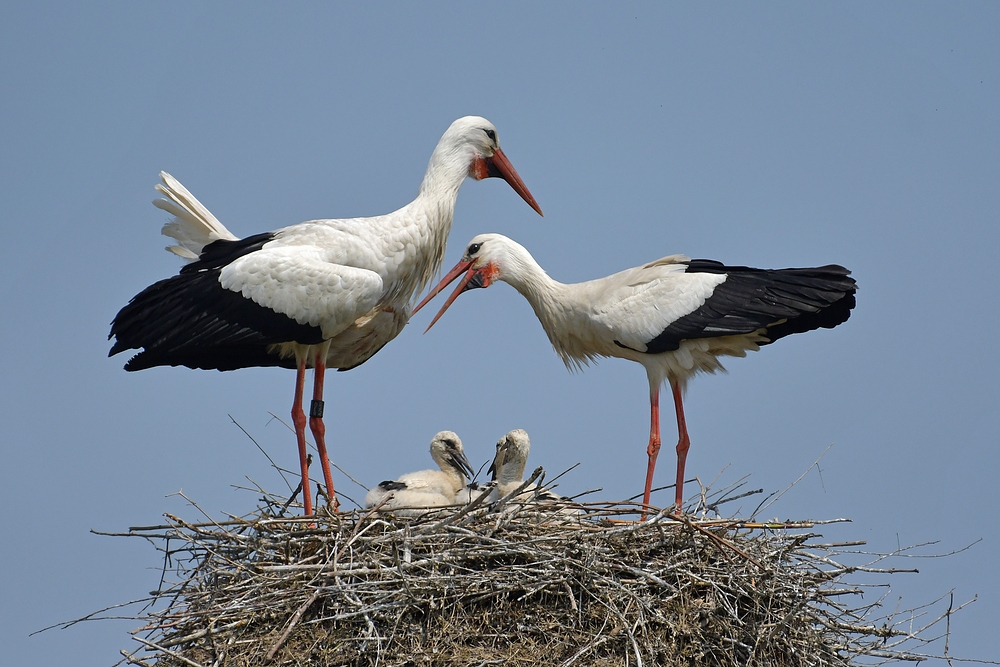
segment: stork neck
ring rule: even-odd
[[[441,267],[445,254],[447,239],[451,230],[458,191],[465,177],[449,173],[432,158],[416,198],[399,212],[398,219],[405,223],[387,231],[383,238],[396,237],[403,240],[398,246],[400,250],[412,243],[418,252],[407,253],[397,267],[402,278],[397,290],[408,300],[416,293],[424,289]]]
[[[447,466],[442,469],[452,483],[456,492],[466,485],[466,478],[460,471],[453,467]]]
[[[502,495],[505,495],[521,484],[523,480],[526,464],[526,460],[520,461],[512,461],[503,467],[497,479],[497,484]]]
[[[565,298],[566,285],[551,278],[526,250],[518,253],[512,257],[509,267],[501,279],[508,283],[524,296],[538,316],[544,321],[553,309],[556,302]]]
[[[458,156],[446,150],[439,144],[432,155],[416,199],[410,205],[415,219],[420,220],[425,227],[421,235],[430,252],[429,261],[424,266],[415,267],[417,278],[417,290],[423,289],[434,275],[439,271],[444,257],[447,238],[451,229],[458,192],[468,173],[468,161],[462,162]]]
[[[455,488],[456,491],[465,486],[466,482],[465,476],[461,470],[445,459],[433,453],[432,457],[439,467],[441,471],[449,480]]]
[[[435,149],[429,161],[419,192],[418,199],[426,197],[431,199],[444,200],[450,200],[452,209],[457,197],[457,193],[468,174],[472,158],[465,152],[453,145],[445,145],[443,141]]]

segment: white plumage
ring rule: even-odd
[[[516,491],[524,482],[524,475],[530,451],[530,437],[524,429],[515,429],[507,433],[496,445],[496,454],[490,470],[495,487],[490,501],[500,499]],[[518,497],[522,498],[536,496],[539,501],[556,502],[566,500],[546,489],[539,490],[539,484],[534,482],[525,487]]]
[[[600,357],[618,357],[638,362],[645,368],[650,388],[651,423],[644,505],[649,505],[654,466],[660,445],[658,396],[661,384],[669,380],[675,401],[679,433],[675,504],[681,510],[684,466],[689,443],[682,407],[682,394],[688,379],[698,373],[723,370],[719,356],[740,356],[792,333],[835,326],[847,320],[855,303],[856,284],[845,268],[834,265],[804,269],[761,270],[672,255],[604,278],[575,284],[565,284],[552,280],[524,248],[503,235],[483,234],[471,240],[462,259],[415,309],[414,313],[457,277],[464,277],[427,328],[429,329],[462,292],[504,280],[528,300],[558,355],[570,369],[581,367]]]
[[[492,480],[483,486],[467,486],[459,492],[457,498],[460,503],[467,503],[477,499],[480,495],[487,494],[486,503],[494,503],[514,492],[524,483],[524,474],[530,452],[530,438],[524,429],[516,429],[509,432],[496,443],[496,454],[489,470]],[[565,504],[571,501],[539,486],[538,482],[532,482],[519,493],[517,499],[521,501],[531,500],[544,503],[556,503]]]
[[[435,435],[430,444],[431,457],[439,465],[439,470],[428,469],[405,474],[394,480],[383,481],[367,493],[364,507],[369,508],[379,505],[381,509],[407,513],[405,511],[448,506],[456,504],[461,491],[466,488],[466,479],[474,473],[464,453],[462,442],[454,432],[442,431]]]
[[[457,119],[443,135],[431,157],[417,196],[412,202],[388,215],[363,218],[315,220],[239,240],[178,182],[166,173],[158,190],[168,198],[153,203],[175,216],[162,230],[179,243],[167,249],[190,261],[177,276],[158,282],[137,295],[116,315],[109,337],[116,337],[110,355],[129,349],[142,349],[125,366],[130,371],[168,364],[220,370],[276,365],[298,369],[292,417],[296,428],[306,514],[312,513],[305,445],[304,374],[308,366],[316,369],[309,423],[315,436],[329,496],[336,502],[326,449],[322,399],[325,367],[347,370],[366,361],[400,332],[409,319],[411,299],[440,268],[460,186],[465,178],[502,177],[540,214],[539,207],[500,148],[494,126],[484,118],[471,116]]]
[[[179,245],[167,246],[167,250],[189,261],[197,260],[205,246],[217,240],[240,240],[232,233],[178,181],[165,171],[161,171],[160,176],[163,183],[155,186],[156,190],[167,197],[153,201],[154,206],[171,214],[175,218],[167,222],[161,230],[162,234],[175,239]]]

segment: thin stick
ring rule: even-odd
[[[255,445],[268,460],[273,468],[278,472],[283,481],[289,489],[290,493],[292,491],[292,487],[285,476],[283,471],[270,456],[266,451],[246,429],[233,418],[231,414],[227,414],[231,420]]]
[[[265,658],[268,662],[272,661],[277,653],[287,640],[303,615],[307,610],[319,597],[321,593],[321,589],[316,589],[310,596],[293,614],[286,628],[279,638],[266,654]]]
[[[760,506],[752,513],[751,518],[756,517],[757,514],[765,510],[780,498],[806,476],[814,467],[818,467],[819,462],[832,447],[835,443],[830,443],[823,451],[815,461],[795,480],[783,490],[774,496],[762,506]]]
[[[189,659],[176,652],[170,650],[151,641],[138,637],[133,637],[134,640],[144,644],[176,659],[191,667],[205,667],[197,662]]]
[[[125,657],[126,661],[130,664],[138,665],[141,667],[155,667],[148,663],[143,661],[135,656],[135,654],[131,654],[124,650],[119,650],[120,654]]]

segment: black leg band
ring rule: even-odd
[[[324,400],[317,400],[313,399],[310,404],[310,408],[309,415],[312,418],[322,418],[324,411]]]

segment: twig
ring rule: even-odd
[[[752,513],[751,518],[755,517],[756,515],[765,510],[784,495],[788,491],[796,485],[800,481],[815,467],[817,468],[820,461],[835,443],[830,443],[823,451],[815,461],[795,480],[783,490],[772,497],[766,503],[759,507]]]
[[[268,460],[273,468],[277,471],[291,493],[292,488],[285,476],[284,472],[249,432],[240,424],[235,419],[231,414],[227,414],[231,420],[253,443]]]
[[[541,470],[489,507],[485,495],[466,505],[429,510],[411,517],[371,510],[307,517],[276,516],[284,499],[253,488],[264,497],[253,514],[195,523],[168,514],[166,525],[134,528],[126,535],[150,541],[164,557],[158,594],[164,603],[139,613],[140,631],[154,655],[147,664],[199,664],[260,664],[293,650],[299,663],[387,665],[451,660],[445,664],[526,664],[525,655],[543,655],[545,664],[565,665],[657,662],[663,656],[698,651],[705,662],[722,667],[786,664],[789,656],[808,656],[815,664],[846,667],[856,659],[923,660],[929,643],[943,637],[949,661],[951,620],[963,607],[947,596],[919,608],[883,610],[889,593],[883,581],[851,581],[854,572],[886,576],[902,571],[891,558],[930,557],[907,546],[889,554],[858,552],[858,540],[824,540],[814,527],[845,519],[774,522],[672,515],[669,507],[639,523],[636,503],[577,503],[586,513],[568,518],[535,497],[532,485],[543,488]],[[746,490],[744,479],[720,492],[705,491],[701,506]]]
[[[184,656],[176,652],[170,650],[151,641],[138,637],[133,637],[134,640],[157,650],[178,660],[191,667],[203,667],[203,665]]]
[[[141,667],[155,667],[148,663],[143,661],[135,656],[135,654],[131,654],[123,649],[119,651],[121,655],[125,657],[126,661],[130,664],[138,665]]]
[[[296,610],[279,638],[266,654],[265,659],[269,662],[273,660],[276,654],[284,644],[307,609],[317,600],[321,593],[321,589],[316,589],[304,603]]]

